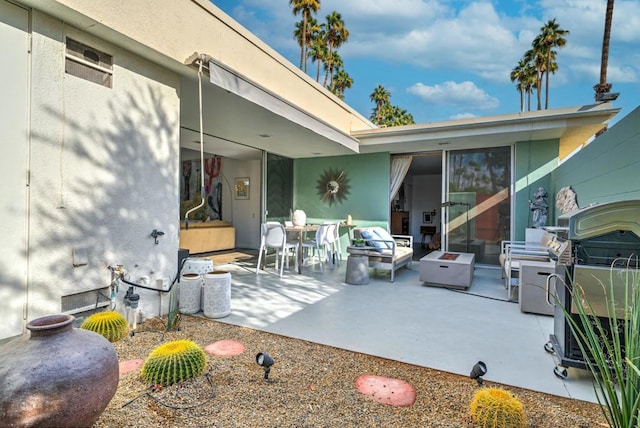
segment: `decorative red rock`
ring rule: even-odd
[[[206,353],[217,356],[235,356],[239,355],[243,353],[245,348],[243,344],[237,341],[233,340],[221,340],[208,345],[204,349]]]
[[[144,362],[142,359],[131,359],[133,360],[124,361],[119,363],[119,376],[121,377],[126,374],[130,372],[138,369],[141,368]]]
[[[355,384],[357,389],[363,394],[372,400],[384,404],[402,407],[407,407],[414,404],[416,397],[416,392],[414,386],[407,382],[399,379],[390,378],[368,374],[357,377]]]

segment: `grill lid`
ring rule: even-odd
[[[618,231],[630,231],[640,238],[640,200],[628,200],[601,204],[591,205],[587,207],[564,214],[558,217],[557,226],[568,229],[567,238],[573,241],[580,241]]]

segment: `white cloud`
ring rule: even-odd
[[[468,119],[477,117],[475,114],[466,112],[468,113],[461,113],[453,115],[449,117],[451,120]]]
[[[443,83],[432,86],[428,86],[421,83],[417,83],[407,88],[407,92],[416,95],[426,102],[438,105],[447,105],[487,110],[493,109],[499,106],[499,100],[491,96],[481,89],[476,86],[473,82],[467,81],[459,83],[448,81]]]

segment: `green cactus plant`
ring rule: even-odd
[[[151,352],[144,363],[141,371],[141,375],[144,380],[152,384],[156,385],[168,386],[178,382],[190,379],[203,374],[206,366],[206,354],[198,345],[191,341],[187,340],[176,340],[159,346]]]
[[[474,395],[471,404],[471,414],[474,425],[484,428],[519,428],[526,427],[526,420],[523,405],[520,400],[504,389],[498,388],[483,388]]]
[[[101,335],[111,342],[117,342],[126,336],[128,332],[128,324],[125,318],[120,313],[113,311],[105,311],[96,313],[88,317],[82,324],[80,328],[87,330],[92,331]]]

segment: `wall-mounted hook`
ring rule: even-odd
[[[164,232],[154,229],[151,233],[151,235],[150,236],[154,238],[155,245],[156,244],[158,244],[158,237],[164,235]]]

